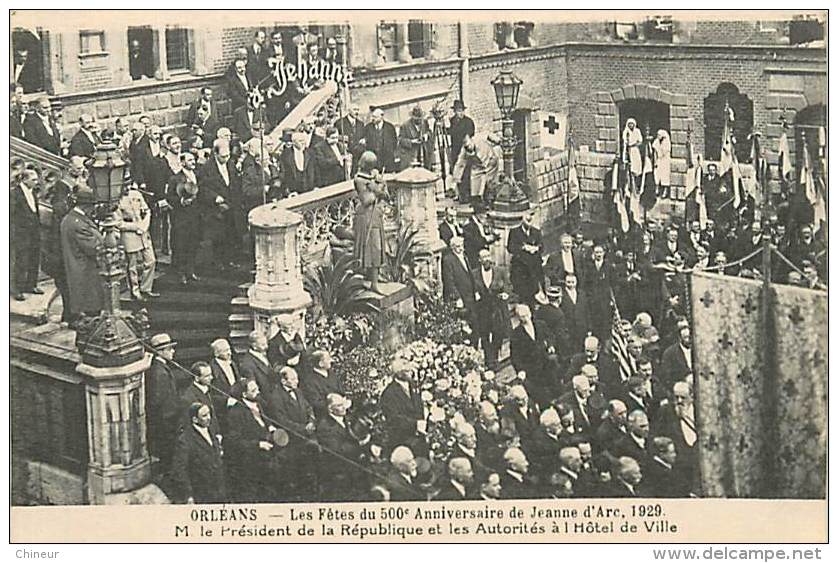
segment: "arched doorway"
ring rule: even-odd
[[[44,53],[42,39],[36,30],[17,28],[12,31],[12,57],[13,63],[10,72],[10,81],[22,85],[25,94],[45,91]]]
[[[622,133],[629,118],[635,119],[637,126],[643,135],[645,141],[648,136],[654,137],[659,129],[663,129],[670,133],[670,105],[656,100],[635,98],[624,100],[618,103],[620,130],[620,143],[622,143]]]
[[[736,140],[736,155],[740,162],[746,162],[750,157],[751,146],[747,141],[747,136],[753,132],[753,102],[744,94],[740,93],[738,87],[731,83],[721,83],[715,92],[707,96],[704,100],[705,150],[705,158],[711,160],[718,160],[720,157],[725,118],[724,108],[726,103],[733,109],[734,113],[733,133]]]

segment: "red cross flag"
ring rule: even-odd
[[[539,117],[539,121],[541,128],[541,144],[542,148],[550,148],[558,150],[565,150],[566,146],[565,142],[567,133],[567,115],[556,112],[541,111]]]

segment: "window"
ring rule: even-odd
[[[645,36],[647,40],[654,41],[667,42],[671,43],[673,38],[673,21],[671,16],[655,16],[646,20],[645,25]]]
[[[105,49],[104,31],[98,30],[83,30],[79,32],[80,36],[80,48],[79,53],[84,55],[89,54],[103,53]]]
[[[734,113],[733,134],[736,141],[735,150],[739,162],[747,162],[750,157],[751,145],[748,141],[748,136],[753,132],[753,102],[732,83],[721,83],[715,92],[707,96],[704,100],[705,158],[709,160],[719,160],[721,153],[721,147],[725,121],[725,104],[729,105]]]
[[[797,16],[789,24],[789,41],[791,45],[795,45],[806,44],[815,41],[824,41],[824,23],[820,21],[814,16]]]
[[[618,22],[614,21],[612,25],[612,34],[613,38],[628,41],[637,40],[639,36],[636,23],[632,22]]]
[[[427,58],[430,54],[433,44],[433,33],[431,24],[416,20],[412,20],[408,23],[407,30],[407,41],[408,51],[412,59]]]
[[[380,61],[384,63],[397,62],[408,62],[412,60],[429,58],[433,57],[434,35],[432,24],[417,20],[412,20],[407,23],[381,22],[377,27],[378,56]]]
[[[533,31],[534,29],[534,23],[530,22],[500,22],[495,25],[495,40],[500,50],[521,48],[535,46]]]
[[[174,28],[165,30],[166,36],[166,63],[168,71],[190,70],[190,55],[188,30],[183,28]]]

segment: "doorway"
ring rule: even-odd
[[[133,80],[140,80],[144,78],[151,78],[155,77],[156,65],[154,33],[151,27],[144,26],[142,27],[129,27],[127,33],[127,38],[129,50],[129,74]]]
[[[654,138],[659,128],[670,132],[670,106],[665,103],[653,100],[643,99],[630,99],[618,103],[620,128],[619,133],[620,142],[622,143],[622,133],[625,128],[626,121],[630,118],[635,118],[639,131],[643,134],[644,142],[649,137]]]
[[[38,33],[29,29],[18,28],[12,31],[12,44],[13,64],[11,70],[10,82],[14,82],[21,85],[25,94],[45,91],[44,52],[42,39]]]

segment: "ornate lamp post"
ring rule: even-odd
[[[103,244],[97,249],[97,259],[104,288],[104,301],[101,314],[89,323],[89,332],[85,334],[79,344],[85,363],[99,367],[122,365],[126,362],[137,361],[143,357],[143,349],[129,321],[120,312],[120,284],[126,273],[127,256],[120,242],[120,233],[115,211],[123,191],[126,164],[113,143],[107,142],[98,147],[90,168],[91,186],[95,193],[99,216],[105,216],[100,223],[104,236]]]
[[[496,101],[502,117],[502,137],[501,144],[504,161],[504,169],[493,204],[493,209],[500,212],[520,212],[529,208],[529,201],[520,184],[514,177],[514,152],[518,142],[513,132],[513,123],[512,114],[517,106],[519,94],[522,82],[511,70],[503,70],[491,81],[496,97]]]
[[[102,243],[97,249],[97,262],[105,292],[100,315],[87,321],[77,332],[77,343],[82,359],[76,370],[83,378],[85,386],[89,457],[86,487],[87,501],[91,504],[141,504],[166,502],[165,496],[151,481],[151,461],[147,448],[145,409],[144,374],[151,362],[151,355],[145,352],[137,333],[143,336],[148,325],[145,310],[131,317],[120,312],[120,282],[126,272],[126,254],[120,243],[119,223],[115,213],[123,189],[125,165],[114,144],[106,142],[98,147],[91,167],[91,187],[95,193],[100,227],[104,234]]]

